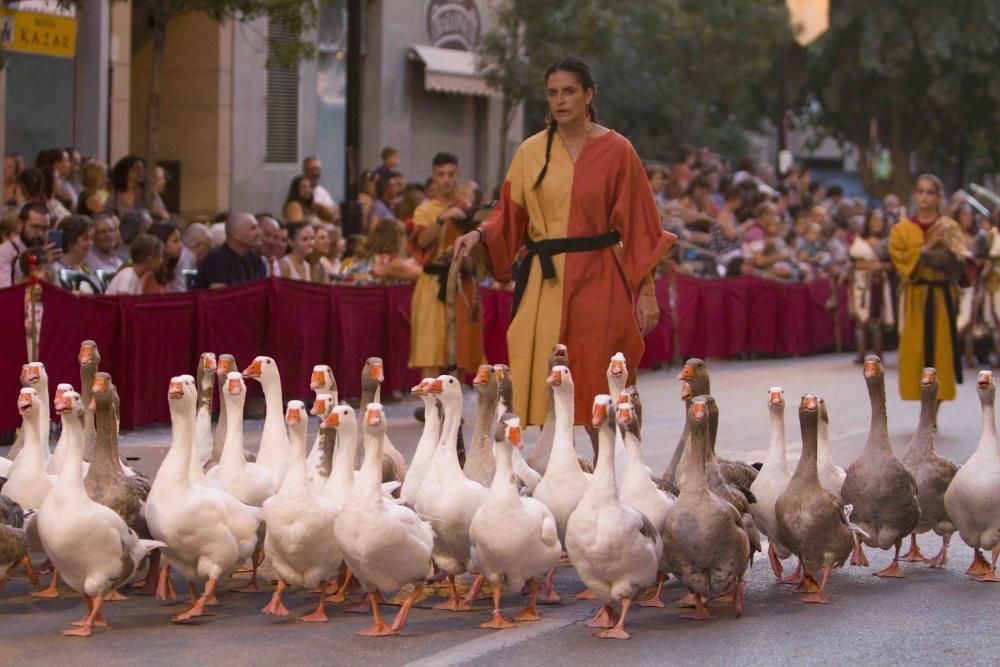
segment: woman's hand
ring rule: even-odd
[[[660,312],[656,298],[655,293],[648,293],[640,292],[636,303],[635,312],[641,335],[644,337],[653,331],[659,322]]]
[[[466,259],[471,257],[473,249],[482,242],[483,234],[478,228],[457,238],[454,243],[454,248],[453,261],[460,259]]]

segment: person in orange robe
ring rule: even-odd
[[[514,276],[514,264],[519,261],[514,311],[507,338],[514,395],[514,411],[526,424],[544,424],[547,408],[548,357],[557,342],[567,345],[575,386],[575,424],[588,424],[593,396],[609,392],[606,373],[610,357],[618,351],[625,354],[631,382],[644,348],[643,338],[660,320],[652,279],[656,264],[677,237],[661,229],[659,217],[642,162],[626,138],[594,123],[593,97],[597,87],[588,66],[576,57],[566,57],[550,66],[544,77],[550,113],[548,129],[525,140],[517,151],[501,190],[499,204],[487,222],[456,240],[456,257],[468,257],[476,245],[484,244],[487,267],[498,281],[509,282]]]

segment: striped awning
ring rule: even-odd
[[[499,92],[489,87],[476,71],[473,52],[419,45],[412,45],[409,52],[409,59],[423,63],[424,67],[424,88],[429,91],[479,96],[499,96]]]

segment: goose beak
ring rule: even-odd
[[[169,385],[168,398],[175,400],[183,398],[185,393],[183,383],[178,381],[171,381]],[[97,381],[95,381],[94,392],[98,393]]]
[[[692,399],[693,390],[688,382],[684,381],[682,383],[680,395],[681,400],[686,401]]]
[[[783,391],[780,387],[776,387],[769,390],[769,398],[768,403],[772,406],[780,406],[784,405]]]
[[[553,370],[549,376],[546,381],[550,387],[557,387],[562,385],[563,380],[561,371],[557,370]]]
[[[499,367],[494,367],[494,374],[498,382],[498,383],[502,383],[506,376],[504,369]]]
[[[70,411],[72,407],[72,402],[64,395],[58,395],[54,401],[54,406],[56,413],[61,415]]]
[[[321,371],[314,370],[311,374],[310,388],[313,392],[325,386],[326,382],[325,374]]]
[[[693,368],[689,364],[685,364],[680,372],[677,377],[677,380],[686,381],[693,379],[694,375]]]
[[[436,379],[432,381],[428,390],[430,393],[439,395],[443,393],[443,383],[440,379]]]
[[[256,359],[243,371],[243,376],[247,378],[260,379],[262,372],[262,363]]]
[[[35,365],[28,365],[22,372],[22,381],[28,384],[35,384],[39,382],[40,378],[40,371]]]
[[[879,362],[876,360],[866,360],[864,364],[864,375],[866,379],[871,379],[877,376],[879,371]]]
[[[616,377],[620,376],[625,373],[626,369],[625,363],[623,359],[616,358],[612,358],[610,365],[610,374]]]
[[[620,406],[624,404],[629,403],[629,395],[625,391],[621,391],[619,395],[616,402],[616,406]]]
[[[380,362],[371,364],[370,374],[372,379],[381,384],[384,380],[384,371],[383,366]]]
[[[287,410],[286,421],[289,427],[294,427],[301,423],[301,414],[299,410],[295,409]]]
[[[595,403],[593,407],[592,416],[592,426],[596,428],[600,427],[608,418],[607,407],[604,403]]]
[[[423,396],[427,395],[429,384],[426,380],[422,380],[421,382],[411,388],[411,394],[418,396]]]
[[[205,370],[210,371],[214,371],[217,367],[217,363],[214,354],[210,353],[202,353],[202,363]]]
[[[241,383],[238,379],[232,378],[227,381],[227,390],[230,395],[236,396],[240,394],[242,390]]]
[[[326,410],[326,403],[325,399],[317,399],[314,403],[310,411],[310,414],[315,415],[320,415],[325,414]]]
[[[219,359],[216,370],[217,375],[221,377],[228,375],[228,373],[233,371],[231,363],[229,359]]]
[[[17,404],[19,414],[24,415],[31,409],[32,403],[32,398],[31,393],[22,391],[20,392]]]
[[[338,412],[330,412],[325,418],[322,423],[323,428],[329,428],[338,427],[340,424],[340,418]]]
[[[932,368],[926,368],[922,371],[921,378],[921,387],[928,387],[932,385],[936,379],[936,370]]]
[[[93,348],[88,345],[81,345],[78,355],[78,361],[80,365],[88,365],[93,359]]]
[[[492,369],[487,367],[482,367],[478,370],[473,382],[473,386],[477,387],[488,382],[489,380]]]
[[[107,388],[107,383],[106,378],[102,377],[96,377],[93,382],[91,388],[93,393],[103,393]]]
[[[805,411],[810,412],[815,412],[818,408],[818,404],[816,395],[811,394],[806,394],[802,396],[801,401],[802,407]]]
[[[692,407],[692,414],[695,420],[700,422],[704,420],[707,416],[707,405],[703,402],[695,402]]]
[[[632,418],[632,406],[627,403],[619,404],[617,412],[617,421],[621,424],[627,424],[631,422]]]
[[[507,438],[514,447],[521,449],[523,445],[521,430],[520,426],[512,425],[508,427]]]
[[[379,426],[382,422],[382,416],[380,410],[375,408],[368,408],[366,412],[366,423],[370,426]]]
[[[979,372],[977,382],[977,386],[981,389],[987,389],[993,385],[993,372],[984,370]]]

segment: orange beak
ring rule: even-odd
[[[88,364],[93,360],[93,348],[88,345],[84,345],[80,347],[78,355],[78,360],[79,364],[83,365]]]
[[[328,414],[324,420],[322,424],[323,428],[327,428],[338,427],[340,424],[340,418],[338,413],[334,411]]]
[[[301,414],[298,409],[294,409],[288,411],[286,415],[286,421],[289,426],[293,427],[299,425],[301,422]]]
[[[439,379],[435,379],[430,385],[428,391],[433,394],[443,394],[443,382]]]
[[[769,391],[769,405],[778,406],[784,404],[783,392],[779,390]]]
[[[316,415],[320,415],[326,412],[326,399],[317,399],[314,403],[311,410],[311,414]]]
[[[184,385],[180,382],[171,381],[169,385],[168,396],[171,399],[179,399],[184,397]],[[94,391],[97,392],[97,381],[95,381]]]
[[[210,354],[206,353],[202,355],[202,360],[203,366],[205,370],[212,371],[216,370],[217,365],[215,357]]]
[[[935,381],[936,377],[936,371],[933,369],[927,368],[929,369],[924,369],[921,375],[921,386],[930,386]]]
[[[314,370],[311,374],[310,388],[313,392],[325,386],[326,382],[325,374],[321,371]]]
[[[689,383],[685,381],[686,382],[682,382],[680,398],[685,401],[690,400],[692,397],[693,391]]]
[[[219,359],[217,366],[217,375],[221,377],[225,377],[229,372],[233,372],[233,366],[232,362],[228,359]]]
[[[694,378],[694,374],[693,369],[689,364],[685,364],[680,372],[677,377],[678,380],[686,381],[690,380]]]
[[[380,362],[371,364],[370,373],[372,379],[381,384],[384,380],[384,373],[383,366]]]
[[[818,407],[817,398],[814,394],[806,394],[802,396],[802,405],[803,409],[810,412],[816,411]]]
[[[607,420],[608,413],[607,412],[607,406],[603,403],[595,403],[592,412],[592,427],[597,428]]]
[[[99,393],[103,393],[107,388],[107,383],[106,378],[100,377],[96,377],[92,385],[92,392]]]
[[[72,404],[70,400],[62,393],[58,393],[54,401],[54,406],[57,413],[62,414],[71,410]]]
[[[707,414],[707,408],[705,403],[698,402],[693,404],[692,409],[693,417],[698,421],[702,421],[706,418]]]
[[[610,365],[612,375],[617,376],[623,374],[626,370],[625,364],[622,360],[617,358],[613,358]]]
[[[262,372],[262,366],[260,361],[255,359],[242,373],[245,378],[249,378],[260,379]]]
[[[36,384],[40,379],[40,371],[35,365],[27,365],[22,372],[22,381],[28,384]]]
[[[878,373],[878,363],[874,361],[866,361],[864,365],[864,376],[869,379],[875,377]]]
[[[547,384],[552,387],[561,386],[563,380],[561,371],[557,370],[553,370],[550,375],[547,379]]]
[[[375,409],[368,409],[366,412],[366,421],[369,426],[377,426],[381,424],[382,420],[381,414],[379,410]]]
[[[425,396],[428,389],[428,383],[422,380],[421,382],[411,388],[411,394],[419,396]]]
[[[28,392],[23,391],[19,393],[18,403],[17,403],[19,414],[24,415],[30,410],[32,403],[32,395]]]
[[[631,422],[632,418],[632,410],[631,406],[627,406],[620,404],[618,408],[617,415],[617,420],[621,423],[627,424]]]
[[[473,381],[473,385],[478,387],[480,385],[485,383],[489,381],[490,371],[487,369],[482,369],[482,368],[478,370],[476,375]]]
[[[504,369],[499,367],[494,367],[494,374],[498,382],[498,383],[502,383],[506,376]]]
[[[616,402],[616,407],[626,403],[630,402],[629,395],[624,391],[620,393]]]
[[[242,390],[240,381],[234,378],[227,381],[227,390],[229,394],[234,396],[239,395]]]
[[[984,389],[990,387],[993,383],[993,375],[991,371],[980,371],[977,382],[977,386]]]
[[[507,436],[512,445],[519,449],[523,447],[521,428],[518,426],[509,426]]]

